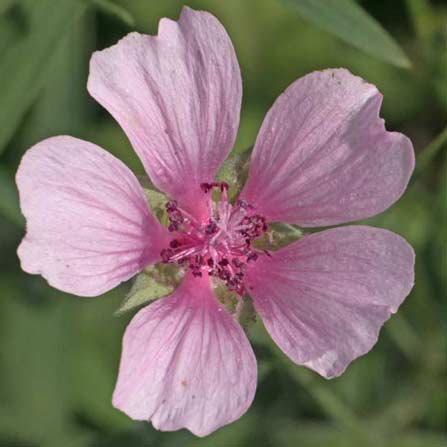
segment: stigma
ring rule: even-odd
[[[235,292],[240,295],[245,294],[244,277],[248,264],[254,262],[262,255],[270,253],[255,248],[252,243],[268,230],[266,219],[262,216],[256,213],[252,206],[243,200],[238,200],[232,205],[228,199],[228,184],[224,182],[201,183],[200,188],[204,195],[208,208],[208,216],[203,221],[199,221],[185,210],[180,207],[176,201],[169,201],[165,206],[169,221],[168,230],[174,235],[168,246],[161,251],[161,258],[164,263],[176,264],[186,270],[190,270],[195,277],[210,276],[222,281],[230,291]],[[217,201],[212,200],[213,191],[220,193]]]

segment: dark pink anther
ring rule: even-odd
[[[229,271],[223,268],[218,270],[218,277],[224,281],[229,281],[231,277],[231,275]]]
[[[214,220],[210,219],[209,218],[209,222],[205,228],[205,232],[210,235],[215,233],[218,231],[218,227],[216,222]]]
[[[177,239],[173,239],[170,243],[170,247],[174,249],[178,248],[181,244]]]
[[[253,208],[248,202],[242,199],[240,199],[236,202],[236,206],[242,209],[248,210]]]
[[[170,201],[165,205],[169,220],[168,231],[180,233],[169,242],[169,248],[162,249],[161,256],[162,262],[177,264],[184,269],[188,269],[194,277],[202,277],[205,271],[210,277],[218,278],[232,291],[240,295],[245,294],[244,278],[248,263],[255,262],[261,254],[271,255],[267,252],[253,247],[252,242],[267,230],[267,224],[264,217],[254,212],[254,208],[244,200],[239,200],[233,205],[229,203],[227,193],[229,186],[226,182],[200,183],[201,190],[207,194],[215,188],[221,192],[216,205],[211,199],[216,196],[209,196],[207,200],[209,204],[209,215],[203,221],[199,221],[179,206],[176,201]]]
[[[250,252],[247,256],[247,262],[252,262],[257,260],[258,258],[258,254],[255,252]]]
[[[242,264],[242,262],[237,258],[233,258],[232,261],[233,266],[237,268],[239,268]]]
[[[205,265],[205,261],[203,256],[201,255],[196,255],[195,258],[195,263],[200,266]]]
[[[171,222],[168,226],[168,231],[173,232],[178,230],[179,228],[178,224],[177,223],[173,223]]]
[[[173,250],[168,248],[169,249],[162,249],[161,253],[160,254],[163,262],[168,263],[170,259],[172,255],[173,257],[174,252]]]
[[[229,187],[228,183],[224,182],[216,182],[208,183],[204,182],[200,184],[201,191],[202,190],[205,194],[209,192],[214,188],[219,188],[221,193],[225,192],[223,191],[228,191]]]
[[[178,203],[177,205],[177,201],[174,200],[167,202],[165,205],[166,210],[169,212],[177,209]]]
[[[204,183],[206,182],[200,184],[200,186],[201,190],[205,193],[207,193],[213,188],[213,184],[211,183]]]

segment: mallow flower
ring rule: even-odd
[[[108,49],[92,54],[87,90],[122,126],[153,184],[168,197],[166,204],[167,224],[162,225],[152,212],[138,178],[120,161],[97,145],[68,136],[57,136],[38,143],[25,153],[17,173],[21,207],[27,221],[27,233],[18,250],[23,270],[43,276],[54,288],[83,297],[98,296],[131,278],[153,263],[164,263],[176,268],[182,283],[173,292],[139,310],[126,329],[113,405],[135,420],[151,421],[156,429],[171,431],[184,427],[201,437],[241,417],[254,399],[257,377],[255,356],[242,327],[214,291],[223,286],[241,304],[249,295],[271,338],[291,360],[329,378],[341,375],[351,361],[368,352],[376,342],[381,327],[412,289],[414,274],[414,251],[402,237],[384,229],[353,225],[310,233],[275,251],[258,245],[256,240],[271,236],[270,223],[281,222],[305,228],[331,226],[367,218],[388,209],[404,192],[414,167],[414,153],[410,139],[399,133],[386,131],[379,113],[382,97],[377,88],[342,68],[313,72],[294,82],[280,95],[266,115],[254,145],[246,184],[236,198],[229,200],[228,183],[215,181],[217,171],[233,147],[238,127],[242,93],[241,75],[233,46],[222,25],[211,15],[184,7],[178,22],[162,18],[156,37],[132,33]]]

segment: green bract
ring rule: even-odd
[[[125,312],[172,293],[178,285],[181,278],[177,267],[170,265],[159,263],[147,268],[137,275],[129,292],[121,305],[114,314],[119,315]]]

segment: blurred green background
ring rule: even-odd
[[[190,0],[188,6],[213,12],[225,26],[236,47],[244,82],[243,112],[236,151],[251,147],[263,117],[277,95],[296,78],[316,69],[342,66],[376,84],[384,95],[383,113],[388,129],[403,132],[413,140],[418,159],[417,171],[404,197],[393,208],[367,223],[392,229],[407,238],[417,251],[416,286],[400,310],[385,326],[374,351],[354,362],[343,376],[329,382],[287,360],[269,340],[259,322],[249,332],[259,363],[259,384],[255,401],[249,412],[237,422],[204,439],[194,438],[189,432],[159,433],[150,424],[133,422],[110,405],[118,366],[122,332],[132,315],[112,316],[130,286],[126,284],[98,299],[80,299],[51,289],[42,278],[22,273],[15,251],[25,231],[13,179],[21,156],[29,146],[50,135],[69,134],[95,142],[125,161],[137,174],[144,171],[119,126],[85,91],[91,51],[109,46],[132,30],[155,34],[160,17],[177,18],[184,2],[173,0],[0,0],[0,442],[0,446],[120,447],[149,446],[159,447],[334,446],[436,447],[446,445],[446,284],[445,231],[447,175],[446,169],[447,55],[447,5],[444,1],[412,0],[366,0],[357,3],[363,10],[346,0]]]

